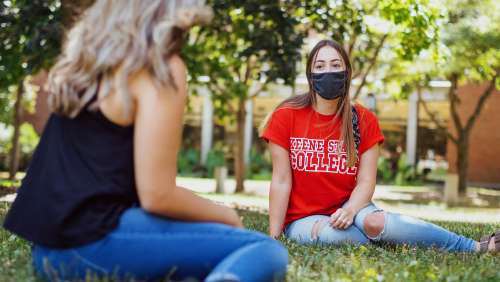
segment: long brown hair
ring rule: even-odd
[[[352,67],[348,55],[342,46],[334,40],[320,40],[314,47],[308,55],[306,67],[306,76],[308,81],[309,89],[307,93],[291,97],[280,103],[273,112],[283,108],[289,108],[296,109],[311,106],[317,103],[315,92],[313,91],[312,78],[312,66],[316,59],[318,53],[320,49],[326,46],[329,46],[335,49],[341,56],[346,68],[347,74],[347,78],[345,82],[345,88],[346,94],[340,98],[337,109],[337,114],[331,123],[336,123],[338,118],[341,118],[341,139],[346,148],[348,165],[350,167],[355,165],[358,157],[354,138],[352,121],[353,119],[352,107],[349,92],[352,74]],[[264,122],[263,128],[267,127],[272,113]]]

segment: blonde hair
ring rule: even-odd
[[[183,34],[194,25],[208,23],[212,17],[212,10],[202,5],[204,0],[97,0],[92,6],[83,13],[80,19],[68,33],[62,53],[50,72],[48,81],[49,101],[49,106],[52,111],[70,117],[75,117],[91,100],[96,93],[99,83],[103,85],[102,90],[104,96],[108,95],[112,87],[125,98],[124,103],[125,112],[129,114],[131,103],[131,97],[127,84],[129,76],[143,69],[148,70],[156,82],[164,86],[168,85],[175,86],[172,80],[170,68],[166,60],[173,55],[179,53],[183,40]]]

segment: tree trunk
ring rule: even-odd
[[[457,145],[457,170],[459,178],[458,181],[458,191],[461,198],[466,195],[467,185],[468,158],[468,154],[469,148],[468,144],[469,136],[469,132],[462,132]]]
[[[19,166],[19,142],[20,136],[21,114],[22,109],[21,105],[24,89],[24,80],[21,80],[18,85],[16,96],[16,100],[14,106],[14,117],[13,122],[14,130],[12,140],[12,147],[10,152],[9,175],[9,180],[14,180]]]
[[[238,102],[237,123],[237,133],[235,162],[234,164],[235,168],[236,188],[235,192],[238,193],[244,192],[245,165],[244,160],[244,139],[245,135],[244,134],[246,110],[245,109],[245,98],[240,98]]]
[[[450,79],[452,83],[449,93],[450,109],[451,115],[458,137],[456,141],[457,149],[457,171],[459,176],[458,187],[458,192],[461,197],[466,195],[467,185],[468,158],[470,134],[487,100],[492,94],[496,84],[496,80],[498,76],[498,72],[497,71],[490,81],[488,86],[480,96],[472,114],[466,121],[464,126],[461,120],[457,108],[460,102],[458,95],[458,75],[453,74]]]
[[[465,131],[457,108],[460,103],[460,100],[458,96],[458,74],[452,74],[449,79],[451,86],[448,93],[448,97],[450,105],[451,120],[455,129],[456,133],[456,137],[454,142],[456,146],[457,161],[456,166],[458,177],[458,187],[459,199],[466,194],[467,172],[467,167],[468,163],[467,160],[468,156],[467,155],[468,151],[467,144],[468,137]]]
[[[458,74],[453,74],[448,77],[448,79],[452,84],[449,90],[448,95],[450,110],[450,116],[452,124],[456,132],[454,135],[437,120],[435,113],[430,112],[425,102],[421,102],[424,109],[436,126],[446,132],[447,138],[451,140],[456,147],[457,151],[457,159],[456,163],[458,178],[458,192],[460,197],[466,196],[467,184],[467,173],[469,164],[468,152],[469,154],[469,141],[472,129],[480,114],[487,100],[492,94],[496,84],[496,80],[498,76],[498,70],[490,81],[488,86],[480,96],[472,114],[466,121],[464,126],[460,117],[458,107],[460,103],[457,91],[458,91]]]

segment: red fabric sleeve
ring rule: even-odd
[[[380,128],[378,120],[375,114],[370,111],[366,109],[363,109],[360,114],[360,121],[361,141],[359,147],[359,154],[360,156],[369,149],[373,147],[374,145],[383,143],[385,138]]]
[[[272,115],[266,127],[262,133],[260,137],[269,142],[271,142],[279,145],[289,151],[290,141],[290,137],[292,125],[291,124],[291,110],[283,108],[276,110]]]

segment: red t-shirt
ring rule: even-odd
[[[266,140],[279,145],[286,149],[289,153],[292,172],[292,185],[290,197],[285,219],[285,226],[295,220],[311,215],[320,214],[329,215],[336,211],[344,202],[348,200],[355,186],[359,162],[353,167],[347,167],[347,155],[340,139],[341,122],[339,118],[332,124],[335,115],[323,115],[315,111],[312,107],[308,107],[296,109],[290,108],[280,108],[273,113],[267,127],[261,137]],[[384,141],[384,137],[380,129],[376,116],[367,109],[359,105],[355,105],[358,114],[361,139],[359,146],[359,152],[360,156],[371,147]]]

